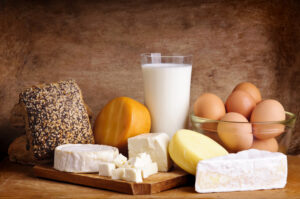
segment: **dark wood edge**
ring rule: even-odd
[[[49,179],[65,182],[93,187],[124,193],[130,194],[134,194],[133,188],[132,184],[127,182],[125,183],[115,180],[111,180],[109,185],[106,179],[96,178],[98,179],[89,178],[88,176],[84,175],[70,173],[58,171],[51,168],[47,168],[42,166],[35,166],[34,165],[33,170],[35,176],[44,178]]]

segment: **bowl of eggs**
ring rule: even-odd
[[[193,107],[193,112],[191,115],[192,128],[197,131],[211,138],[220,144],[230,152],[237,152],[253,148],[256,149],[265,150],[273,152],[281,152],[286,153],[290,143],[296,120],[295,114],[285,111],[281,103],[273,99],[262,99],[259,89],[253,84],[249,82],[242,82],[236,86],[228,97],[225,103],[216,95],[212,93],[204,93],[198,97]]]

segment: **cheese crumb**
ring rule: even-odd
[[[118,167],[122,167],[127,161],[127,157],[123,156],[125,155],[119,154],[114,160],[114,164]]]

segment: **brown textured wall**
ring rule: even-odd
[[[18,93],[25,87],[44,82],[50,82],[72,78],[76,80],[82,89],[85,101],[91,108],[95,115],[107,101],[117,96],[128,96],[143,102],[143,89],[139,54],[146,52],[155,52],[189,54],[194,54],[191,96],[191,101],[195,100],[198,95],[205,91],[214,92],[224,100],[235,85],[241,81],[251,81],[261,89],[264,98],[275,98],[282,102],[286,110],[299,114],[300,88],[300,29],[299,25],[300,17],[300,1],[226,1],[216,0],[206,1],[193,1],[21,1],[5,1],[0,3],[0,146],[1,157],[5,155],[9,143],[16,137],[21,134],[22,130],[12,127],[10,119],[13,114],[12,108],[18,100]],[[300,146],[295,143],[300,143],[300,127],[298,121],[291,153],[300,153]]]

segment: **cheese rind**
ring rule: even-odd
[[[147,153],[151,156],[152,161],[157,163],[158,167],[158,171],[167,171],[171,168],[172,164],[168,151],[169,137],[166,133],[150,133],[148,134],[142,134],[128,139],[128,146],[129,158],[133,158],[135,157],[140,153],[146,152]]]
[[[94,123],[94,130],[95,142],[99,144],[103,144],[118,147],[122,151],[127,151],[127,138],[135,136],[144,133],[149,133],[151,125],[151,119],[149,111],[146,106],[135,100],[128,97],[117,97],[104,106],[102,110],[99,113]]]
[[[195,185],[195,190],[200,193],[220,192],[239,191],[253,190],[282,188],[286,185],[287,179],[287,158],[285,154],[258,150],[254,149],[249,149],[251,150],[242,151],[236,154],[232,154],[200,161],[197,166],[196,180]]]
[[[88,173],[99,172],[99,164],[103,162],[112,162],[116,158],[119,153],[117,148],[109,146],[104,145],[88,144],[64,144],[66,145],[61,145],[55,148],[54,163],[54,168],[61,171],[81,173]]]
[[[99,174],[100,176],[104,176],[111,177],[112,175],[112,170],[115,169],[115,165],[116,164],[107,162],[103,162],[99,164]]]

